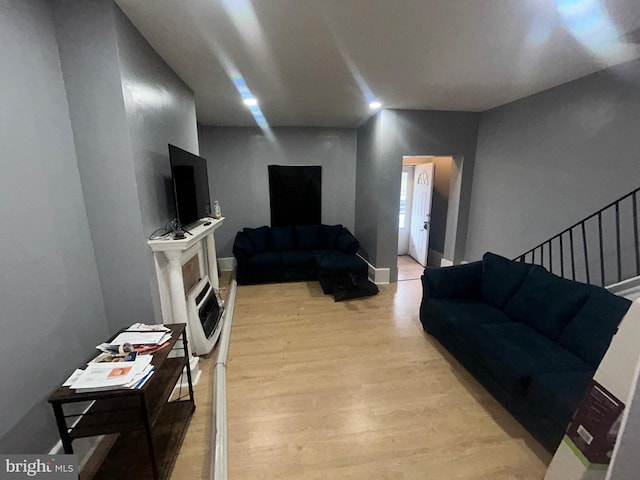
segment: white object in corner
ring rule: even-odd
[[[640,334],[640,300],[636,300],[621,321],[618,332],[614,336],[608,349],[595,374],[594,379],[627,405],[624,410],[628,411],[633,393],[633,386],[639,368],[640,348],[637,339]],[[572,449],[563,441],[555,453],[545,476],[545,480],[603,480],[607,474],[607,470],[596,469],[584,464]],[[625,414],[620,432],[622,432],[627,418]],[[619,444],[614,451],[614,461]]]
[[[206,355],[212,351],[220,335],[222,327],[222,319],[224,312],[224,307],[217,294],[211,286],[207,276],[199,280],[197,284],[191,289],[187,296],[189,341],[191,346],[191,352],[196,355]],[[207,324],[212,321],[213,325],[206,325],[206,328],[213,328],[207,336],[203,322]],[[208,318],[213,314],[217,318]],[[219,309],[215,309],[216,304]]]
[[[221,271],[233,271],[236,265],[236,261],[235,257],[223,257],[218,259],[218,263]]]

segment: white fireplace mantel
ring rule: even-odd
[[[214,237],[214,232],[224,222],[224,217],[219,219],[211,219],[209,225],[200,225],[189,230],[191,235],[187,233],[185,238],[175,240],[168,235],[161,238],[147,241],[154,254],[162,311],[163,323],[188,323],[188,318],[182,266],[189,260],[197,254],[199,259],[200,277],[207,275],[212,286],[216,291],[219,287],[217,260]]]

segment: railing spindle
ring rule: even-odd
[[[561,277],[565,278],[564,277],[564,266],[563,247],[563,240],[562,233],[559,237],[560,255],[560,265]]]
[[[639,234],[638,225],[637,202],[637,191],[634,191],[632,196],[633,204],[633,214],[634,236],[634,243],[636,266],[636,275],[640,275],[640,255]]]
[[[531,253],[532,263],[544,266],[548,257],[548,269],[553,272],[553,241],[558,237],[560,250],[559,258],[560,264],[560,273],[564,278],[565,272],[565,260],[564,256],[565,242],[563,235],[569,232],[569,240],[571,271],[571,278],[576,280],[576,256],[573,229],[580,228],[582,235],[582,246],[584,257],[584,267],[587,283],[591,283],[589,251],[587,235],[586,222],[596,218],[598,233],[597,233],[600,268],[600,276],[601,285],[605,287],[607,271],[604,262],[604,250],[603,213],[608,211],[615,210],[615,238],[617,277],[618,281],[624,281],[622,263],[626,260],[622,258],[623,248],[626,253],[630,247],[630,242],[627,241],[627,237],[621,226],[620,209],[620,204],[628,198],[632,199],[633,245],[635,265],[635,274],[640,276],[640,229],[638,217],[638,199],[640,188],[637,188],[569,227],[558,234],[534,247],[516,259],[526,262],[527,254]],[[545,259],[545,251],[548,247],[548,254]],[[538,250],[540,257],[538,261]]]
[[[572,278],[575,282],[576,277],[575,276],[575,261],[574,252],[573,233],[573,229],[569,230],[570,249],[571,259]]]
[[[602,228],[602,211],[598,213],[598,224],[599,246],[600,261],[601,279],[601,286],[605,286],[605,280],[604,257],[603,235]]]
[[[587,244],[585,223],[584,220],[581,224],[583,242],[583,246],[585,262],[586,283],[590,283],[590,276],[589,261]]]
[[[619,203],[616,203],[615,208],[616,232],[616,246],[617,268],[617,273],[618,275],[617,280],[619,283],[622,279],[621,253],[620,227],[620,212]]]

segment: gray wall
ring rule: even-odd
[[[142,228],[140,236],[134,236],[134,241],[144,247],[147,268],[146,277],[150,287],[156,321],[160,323],[162,319],[159,294],[152,251],[145,245],[149,235],[155,230],[163,226],[175,216],[171,183],[171,172],[168,154],[168,142],[195,154],[199,151],[194,94],[152,48],[116,5],[114,12],[121,82],[137,189],[138,206],[141,216]]]
[[[308,128],[274,128],[270,138],[258,128],[226,127],[199,127],[200,155],[207,159],[211,199],[219,201],[225,222],[216,232],[216,245],[219,257],[231,257],[233,241],[236,233],[244,227],[256,227],[270,224],[269,191],[267,166],[271,164],[284,165],[322,165],[322,222],[328,224],[342,224],[352,231],[354,226],[356,133],[354,129]]]
[[[110,329],[114,331],[136,321],[161,322],[159,296],[152,255],[146,241],[151,233],[172,218],[170,179],[167,143],[172,143],[197,153],[197,130],[193,95],[183,83],[164,63],[111,0],[59,0],[54,3],[57,32],[83,190]]]
[[[640,61],[633,61],[563,85],[484,113],[481,117],[465,258],[469,260],[479,259],[485,251],[490,250],[511,257],[520,254],[640,185],[640,136],[637,129],[640,122]]]
[[[432,204],[430,242],[430,248],[440,253],[444,254],[446,234],[447,212],[449,201],[451,182],[451,176],[453,165],[453,158],[437,157],[434,159],[435,167],[434,184]]]
[[[379,187],[378,173],[382,155],[385,137],[381,134],[383,126],[383,115],[384,111],[380,111],[357,129],[356,183],[355,218],[355,235],[360,244],[360,253],[371,265],[376,266],[377,260],[379,201],[378,197]],[[391,203],[396,200],[390,199]]]
[[[397,280],[397,248],[398,210],[403,155],[421,155],[452,156],[459,165],[464,164],[459,219],[455,219],[459,247],[463,247],[465,235],[479,118],[477,113],[456,112],[400,110],[383,110],[358,129],[356,220],[356,233],[369,260],[377,268],[389,268],[391,282]],[[457,260],[453,245],[448,249],[446,244],[444,253],[447,258]]]
[[[59,0],[54,7],[59,46],[85,201],[110,329],[114,331],[134,321],[150,321],[154,319],[146,259],[147,247],[142,240],[144,235],[136,185],[133,159],[121,82],[115,26],[115,8],[111,1],[91,0]]]
[[[119,9],[115,6],[115,22],[120,73],[136,179],[142,222],[146,240],[150,233],[174,217],[174,206],[171,202],[171,172],[167,144],[170,143],[195,154],[199,151],[194,94],[152,48]]]
[[[44,401],[49,393],[92,353],[95,345],[107,335],[107,323],[82,192],[52,15],[49,6],[42,0],[3,0],[0,4],[0,61],[6,74],[0,76],[0,95],[2,102],[0,113],[0,142],[2,146],[0,185],[0,216],[4,229],[0,254],[1,287],[0,294],[2,333],[0,337],[2,395],[0,399],[0,452],[35,453],[48,451],[58,438],[50,406]]]

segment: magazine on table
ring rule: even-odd
[[[107,390],[122,388],[137,388],[138,383],[154,371],[151,364],[152,356],[148,355],[136,355],[134,360],[118,362],[93,362],[88,364],[86,369],[73,380],[68,386],[73,389],[78,393],[83,392]]]

